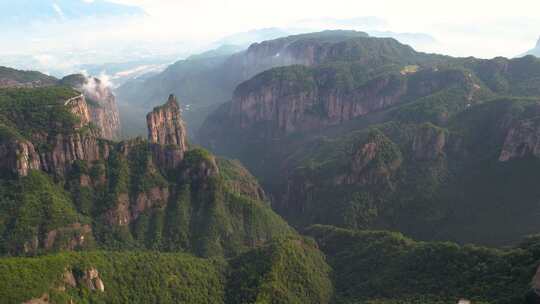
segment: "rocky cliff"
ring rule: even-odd
[[[70,86],[82,92],[87,100],[89,108],[91,120],[101,131],[101,137],[111,140],[115,140],[120,138],[120,123],[119,112],[115,97],[110,87],[100,79],[79,74],[75,74],[64,77],[59,83],[59,84]]]
[[[454,107],[458,106],[463,109],[475,103],[486,90],[480,86],[480,82],[471,73],[450,69],[445,70],[427,69],[412,73],[390,73],[365,81],[358,79],[348,83],[343,83],[344,79],[354,76],[337,68],[320,68],[312,69],[298,66],[275,69],[265,72],[237,87],[232,102],[224,106],[225,110],[216,114],[224,117],[211,116],[201,130],[200,138],[204,144],[219,149],[211,144],[222,141],[225,145],[228,137],[253,137],[270,140],[281,138],[296,132],[308,132],[342,124],[348,121],[413,101],[438,95],[453,93],[456,103]],[[442,122],[448,119],[449,112],[442,112],[433,119]],[[230,124],[223,128],[223,121]]]
[[[178,103],[174,95],[170,95],[168,100],[165,105],[155,108],[152,112],[147,115],[148,133],[149,142],[163,145],[179,145],[184,151],[187,149],[186,136],[186,130],[181,115],[181,111]]]
[[[153,145],[152,150],[157,164],[162,168],[176,168],[184,158],[184,153],[188,150],[186,128],[181,115],[181,110],[176,98],[174,95],[170,95],[168,101],[162,106],[154,108],[152,112],[147,115],[148,135],[148,139]]]
[[[337,61],[356,62],[361,65],[370,66],[381,64],[408,64],[429,62],[438,56],[417,53],[411,48],[392,39],[373,38],[362,32],[348,31],[325,31],[323,32],[296,35],[254,44],[246,50],[232,55],[217,56],[200,56],[175,63],[160,74],[146,80],[126,84],[117,90],[119,97],[124,101],[129,102],[131,107],[135,105],[143,107],[142,114],[155,105],[155,101],[165,98],[171,91],[184,100],[190,101],[189,109],[184,114],[190,128],[191,136],[197,138],[197,131],[207,117],[218,105],[230,100],[237,85],[271,68],[295,65],[318,66]],[[133,108],[127,108],[124,113],[136,113]]]
[[[239,163],[217,161],[213,155],[202,149],[188,149],[186,132],[179,105],[174,96],[148,114],[148,140],[138,138],[121,142],[102,140],[100,132],[92,123],[85,96],[71,89],[50,87],[40,91],[22,89],[5,103],[0,102],[0,107],[7,109],[5,117],[0,117],[0,165],[3,169],[1,178],[12,182],[0,183],[0,202],[18,201],[18,205],[0,204],[0,254],[27,255],[59,251],[86,249],[102,246],[106,248],[150,248],[169,251],[186,251],[202,256],[230,255],[271,240],[274,236],[294,234],[284,221],[274,214],[264,200],[264,193],[258,184]],[[219,163],[226,168],[222,173]],[[17,117],[30,117],[23,121]]]
[[[536,118],[529,119],[517,122],[507,133],[499,158],[499,160],[505,162],[513,159],[526,157],[527,156],[540,156],[540,118],[536,117]]]
[[[5,138],[0,150],[2,157],[2,167],[8,171],[19,176],[26,176],[30,170],[38,169],[59,176],[63,176],[69,172],[72,164],[77,161],[86,161],[91,162],[108,157],[109,147],[99,139],[99,131],[95,130],[90,126],[91,118],[89,109],[84,96],[80,95],[61,101],[67,110],[74,116],[76,121],[73,125],[60,127],[73,128],[74,132],[47,132],[47,130],[36,130],[27,138]]]

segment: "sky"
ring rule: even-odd
[[[512,1],[460,0],[447,1],[425,0],[331,0],[273,0],[269,1],[251,0],[20,0],[16,3],[40,3],[27,5],[23,12],[43,11],[42,6],[51,7],[52,18],[37,18],[32,16],[20,23],[10,21],[9,25],[3,24],[0,33],[0,64],[19,62],[28,65],[56,68],[76,66],[86,63],[97,64],[109,62],[122,62],[130,59],[157,56],[179,57],[200,51],[222,37],[236,33],[271,27],[292,29],[307,28],[315,30],[340,28],[364,30],[423,33],[434,37],[437,43],[416,47],[423,51],[440,53],[455,56],[472,56],[489,59],[497,56],[514,57],[532,48],[540,36],[540,0],[516,0]],[[108,4],[112,3],[128,5],[130,14],[119,14],[115,8],[115,14],[97,13],[81,17],[69,18],[69,13],[86,5]],[[8,14],[14,0],[0,0],[0,8]],[[360,17],[376,22],[357,23],[338,22]],[[135,6],[143,13],[134,15],[130,13]]]
[[[515,56],[533,47],[540,35],[540,0],[516,0],[512,1],[492,0],[459,0],[447,1],[425,0],[379,0],[375,1],[355,0],[338,0],[328,1],[306,0],[274,0],[270,1],[250,0],[118,0],[117,2],[141,6],[152,16],[158,17],[162,28],[172,27],[170,30],[194,39],[198,37],[216,37],[225,32],[231,33],[255,28],[292,25],[300,20],[323,18],[350,18],[362,16],[373,16],[386,20],[387,24],[386,30],[401,32],[419,32],[431,34],[440,42],[440,46],[433,50],[456,56],[473,56],[487,58],[498,56]]]

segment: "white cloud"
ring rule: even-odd
[[[456,0],[449,2],[426,0],[368,0],[294,0],[254,1],[250,0],[114,0],[114,2],[141,6],[149,15],[132,18],[87,18],[76,20],[63,20],[62,8],[54,2],[53,7],[61,19],[45,23],[32,23],[29,29],[18,31],[0,31],[0,54],[22,54],[39,57],[39,64],[45,66],[44,70],[51,70],[71,64],[125,61],[129,58],[139,58],[148,55],[170,55],[198,50],[203,46],[224,36],[257,28],[298,26],[325,20],[328,27],[338,27],[345,26],[339,20],[370,16],[376,17],[375,22],[366,25],[350,23],[346,26],[360,30],[372,30],[427,33],[435,37],[440,43],[421,50],[460,56],[492,57],[500,55],[510,57],[521,53],[533,47],[540,34],[540,19],[537,15],[540,5],[539,0],[514,0],[510,6],[507,2],[489,0]],[[87,3],[94,0],[80,0]]]
[[[62,10],[58,4],[57,3],[53,3],[52,6],[55,11],[62,20],[63,18],[64,20],[65,16]]]
[[[537,15],[540,8],[540,2],[536,0],[513,0],[510,6],[507,1],[479,0],[474,1],[466,0],[443,1],[423,0],[380,0],[376,1],[358,0],[336,0],[332,1],[312,0],[278,0],[268,1],[234,0],[114,0],[118,2],[142,6],[152,17],[153,22],[147,32],[151,32],[154,25],[162,30],[161,35],[167,33],[169,37],[182,36],[195,39],[208,39],[212,37],[264,27],[285,26],[295,23],[299,20],[326,18],[337,19],[353,18],[361,16],[374,16],[387,21],[387,27],[383,29],[398,32],[421,32],[431,34],[444,44],[437,49],[431,50],[459,56],[471,55],[481,57],[512,56],[520,53],[533,46],[540,33],[540,19]]]

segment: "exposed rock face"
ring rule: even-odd
[[[67,227],[56,229],[48,232],[44,240],[43,248],[48,251],[53,249],[62,250],[67,250],[72,251],[77,249],[84,248],[87,242],[93,238],[92,234],[92,230],[90,225],[82,225],[78,222]]]
[[[138,218],[141,213],[152,208],[157,207],[164,207],[168,202],[170,194],[169,193],[169,189],[164,187],[153,187],[146,192],[140,193],[135,200],[135,205],[132,207],[131,216],[134,219]]]
[[[219,169],[216,162],[215,157],[211,156],[211,157],[203,159],[198,160],[197,162],[193,164],[189,167],[185,168],[182,173],[183,174],[183,178],[198,182],[199,181],[207,181],[209,178],[217,176],[219,173]]]
[[[91,118],[89,108],[84,95],[80,95],[69,99],[65,101],[65,105],[69,107],[72,113],[80,119],[80,124],[76,127],[80,128],[87,125],[91,122]]]
[[[92,105],[90,108],[91,112],[92,122],[98,126],[101,130],[101,136],[106,139],[113,140],[120,138],[120,127],[121,129],[119,112],[115,97],[109,87],[103,86],[100,80],[96,79],[94,80],[97,84],[96,88],[92,91],[86,90],[85,94],[90,99],[97,102],[97,105]]]
[[[62,276],[62,281],[67,287],[71,287],[74,288],[77,286],[77,282],[72,270],[66,269]]]
[[[131,223],[130,204],[130,199],[128,193],[122,193],[118,195],[118,196],[114,205],[115,207],[111,209],[106,212],[105,217],[107,223],[112,226],[126,226]]]
[[[369,135],[368,141],[361,145],[354,155],[352,155],[350,172],[345,180],[345,184],[363,185],[386,184],[391,185],[390,180],[392,176],[401,165],[402,159],[399,148],[381,133]]]
[[[89,248],[89,246],[93,245],[94,239],[91,226],[87,224],[83,225],[79,223],[74,223],[68,226],[55,229],[47,232],[42,236],[36,234],[33,236],[22,245],[22,252],[27,255],[33,255],[37,254],[39,250],[43,250],[47,252],[60,251],[71,251]]]
[[[41,168],[40,158],[31,142],[23,140],[15,140],[6,143],[0,144],[0,167],[6,169],[12,174],[19,176],[26,176],[30,170],[37,170]]]
[[[89,290],[94,291],[104,292],[105,290],[105,286],[101,278],[100,279],[99,271],[95,268],[90,268],[85,271],[83,276],[80,281],[83,285],[87,287]]]
[[[529,155],[540,156],[540,118],[535,118],[517,122],[508,132],[504,142],[502,150],[498,161],[508,161],[515,158],[521,158]]]
[[[444,149],[446,145],[447,139],[447,135],[446,131],[433,125],[428,124],[421,127],[415,134],[413,140],[412,147],[412,151],[414,156],[416,160],[436,160],[439,156],[444,155]]]
[[[40,152],[41,166],[42,170],[51,173],[62,175],[66,174],[74,162],[78,160],[86,161],[90,163],[94,161],[108,158],[110,150],[110,147],[106,144],[101,143],[97,136],[90,134],[85,135],[79,134],[73,134],[71,135],[57,135],[56,137],[48,139],[48,143],[53,147],[51,151]]]
[[[89,115],[90,119],[101,131],[101,137],[111,140],[118,139],[120,136],[120,123],[119,112],[115,97],[112,92],[109,86],[108,86],[98,78],[89,77],[79,74],[65,76],[59,83],[70,86],[82,92],[86,98],[89,106]]]
[[[181,116],[181,110],[175,96],[171,95],[165,105],[155,108],[152,112],[147,115],[148,135],[149,141],[153,144],[152,149],[154,158],[158,167],[171,169],[177,167],[184,158],[184,154],[187,150],[187,137],[186,128]]]
[[[155,108],[152,112],[147,115],[148,132],[149,142],[164,145],[177,145],[183,148],[184,152],[187,150],[186,133],[185,127],[181,115],[181,111],[175,96],[171,94],[166,104]]]
[[[338,125],[350,120],[375,112],[383,110],[395,105],[427,96],[439,91],[456,85],[462,87],[466,94],[467,102],[474,102],[478,87],[471,75],[456,70],[440,71],[430,69],[407,75],[389,74],[371,80],[357,88],[343,88],[337,85],[323,84],[336,76],[333,72],[324,70],[318,71],[300,67],[293,71],[288,68],[281,75],[279,71],[268,71],[240,85],[237,89],[227,111],[221,111],[220,117],[211,116],[201,131],[201,136],[206,145],[212,146],[207,142],[218,141],[230,137],[239,132],[256,133],[257,138],[275,139],[297,132],[316,130],[329,126]],[[221,123],[227,122],[226,127]]]
[[[229,72],[229,78],[235,80],[239,83],[248,79],[263,71],[276,67],[295,65],[316,66],[327,62],[345,58],[356,60],[360,63],[367,63],[373,60],[373,57],[389,55],[390,52],[400,52],[404,55],[414,56],[415,52],[412,48],[400,44],[392,39],[371,38],[367,33],[340,30],[317,33],[296,35],[252,44],[246,51],[232,55],[225,63],[225,70]],[[372,49],[373,53],[363,50],[364,45]]]
[[[33,134],[31,141],[14,139],[4,143],[0,144],[0,166],[13,174],[20,176],[26,176],[30,170],[35,170],[40,169],[46,172],[62,176],[67,173],[75,161],[80,160],[91,162],[102,159],[107,159],[109,154],[110,147],[106,144],[101,142],[98,134],[90,130],[87,132],[75,132],[71,134],[49,134],[44,132]],[[80,122],[75,128],[80,129],[88,124],[91,121],[89,111],[83,95],[68,99],[65,103],[80,120]],[[42,148],[32,143],[41,143]]]

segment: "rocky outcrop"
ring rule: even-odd
[[[18,176],[26,176],[30,170],[39,170],[41,166],[40,158],[34,146],[31,142],[24,140],[13,140],[0,145],[0,167],[3,168],[11,174]]]
[[[148,133],[149,142],[164,145],[177,145],[183,148],[184,152],[187,150],[186,133],[184,123],[181,117],[181,111],[175,95],[170,95],[168,100],[165,105],[155,108],[152,112],[147,115]]]
[[[84,273],[84,274],[80,280],[81,284],[85,286],[87,288],[92,291],[96,291],[103,292],[105,291],[105,286],[99,274],[99,271],[95,268],[88,268]]]
[[[204,144],[210,146],[215,142],[235,140],[230,137],[251,137],[270,140],[283,137],[296,132],[312,131],[341,124],[359,117],[387,109],[393,106],[426,97],[446,89],[459,87],[463,93],[463,103],[473,103],[479,88],[471,74],[464,71],[428,69],[405,75],[392,73],[375,78],[357,87],[349,87],[339,84],[339,72],[331,69],[311,69],[300,67],[291,67],[265,72],[238,86],[227,111],[220,110],[219,117],[211,116],[200,132]]]
[[[48,134],[44,129],[41,133],[33,133],[30,139],[23,139],[15,138],[9,139],[0,144],[0,167],[6,169],[6,171],[18,176],[26,176],[30,170],[42,170],[48,173],[64,176],[70,169],[72,164],[78,160],[90,162],[108,158],[110,147],[99,139],[99,135],[94,130],[90,129],[85,130],[91,120],[89,111],[84,96],[80,95],[63,102],[80,119],[72,133],[66,133]]]
[[[373,132],[368,138],[366,142],[361,145],[353,155],[351,161],[350,172],[344,181],[345,184],[362,186],[366,185],[385,184],[391,186],[391,178],[400,167],[402,163],[402,156],[398,146],[380,132]],[[342,183],[338,179],[338,184]]]
[[[224,65],[230,79],[235,80],[239,83],[248,79],[263,71],[277,67],[294,65],[315,66],[344,58],[364,64],[370,64],[381,60],[381,58],[399,55],[412,58],[418,55],[411,47],[401,44],[393,39],[374,38],[363,32],[336,30],[330,30],[317,33],[295,35],[253,44],[245,51],[233,55],[226,61]]]
[[[81,128],[88,125],[91,121],[90,111],[84,95],[80,95],[75,97],[71,98],[64,102],[64,103],[76,117],[78,117],[80,121],[76,128]]]
[[[59,175],[65,175],[69,170],[74,162],[79,160],[91,163],[98,160],[104,160],[108,158],[110,151],[109,145],[100,141],[96,135],[92,134],[79,134],[75,133],[70,135],[58,135],[47,140],[48,144],[52,147],[51,151],[40,152],[41,169],[49,173],[53,173]]]
[[[540,303],[540,267],[538,267],[535,274],[532,279],[530,286],[530,288],[526,296],[526,299],[525,303],[530,304],[536,304]]]
[[[445,153],[444,150],[446,145],[447,139],[447,131],[431,124],[425,124],[418,129],[415,133],[413,139],[412,145],[412,149],[413,157],[419,161],[436,160]]]
[[[100,128],[102,137],[106,139],[113,140],[120,138],[120,131],[121,127],[120,122],[119,112],[115,97],[110,88],[102,84],[100,80],[94,77],[95,86],[91,89],[84,90],[86,97],[95,103],[90,103],[92,122]]]
[[[65,76],[60,82],[61,84],[70,86],[82,92],[86,98],[89,108],[89,116],[92,123],[100,129],[100,136],[105,139],[114,140],[120,138],[120,123],[119,112],[115,97],[110,87],[100,79],[79,74]]]
[[[73,251],[79,249],[85,248],[87,244],[93,241],[93,238],[91,226],[87,224],[83,225],[79,223],[75,223],[67,227],[60,228],[52,230],[47,233],[43,242],[43,248],[47,251],[55,250],[60,251],[68,250],[69,251]]]
[[[105,292],[105,285],[99,273],[98,269],[94,267],[89,268],[81,271],[81,270],[66,269],[62,275],[60,284],[53,288],[55,293],[65,293],[69,289],[79,289],[84,288],[92,292],[96,292],[101,293]],[[49,293],[44,293],[41,297],[29,300],[22,304],[47,304],[52,303]],[[75,304],[74,299],[69,299],[69,304]]]
[[[94,243],[94,238],[91,226],[87,224],[75,223],[68,226],[55,229],[46,232],[43,236],[35,234],[22,244],[22,252],[27,255],[33,255],[38,254],[41,249],[46,252],[61,251],[71,251],[85,249],[91,247]]]
[[[184,158],[184,154],[187,150],[187,135],[185,126],[181,116],[181,110],[175,96],[170,94],[167,103],[162,106],[155,108],[152,112],[147,115],[148,135],[149,140],[152,145],[152,150],[154,158],[158,167],[171,169],[177,167]]]
[[[165,207],[169,200],[169,189],[165,187],[154,187],[145,192],[139,193],[135,200],[135,203],[132,207],[131,213],[131,217],[134,219],[138,218],[140,214],[147,210],[157,207],[161,208]]]
[[[182,161],[184,157],[185,152],[184,147],[177,145],[168,145],[152,144],[151,147],[154,161],[156,165],[165,172],[177,168]]]
[[[130,202],[129,193],[120,193],[117,197],[113,208],[108,210],[105,214],[105,219],[107,224],[111,226],[126,226],[131,223]]]
[[[540,156],[540,117],[529,119],[517,122],[508,132],[504,141],[503,147],[498,160],[504,162],[517,158],[521,158],[529,155]]]

